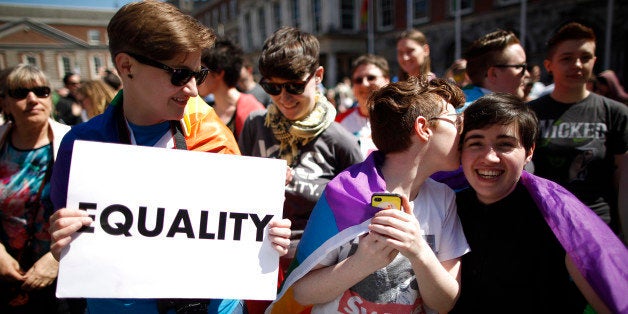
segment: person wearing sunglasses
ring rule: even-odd
[[[59,265],[50,252],[51,239],[48,231],[48,218],[54,212],[50,199],[50,179],[53,166],[61,140],[70,128],[51,119],[52,104],[50,82],[41,70],[31,65],[21,64],[5,70],[0,75],[0,103],[8,122],[0,127],[0,313],[55,313],[62,301],[55,299],[55,282]]]
[[[311,313],[444,313],[452,308],[460,290],[460,259],[469,249],[456,212],[455,195],[450,188],[429,178],[436,171],[457,169],[461,161],[458,147],[459,129],[455,127],[456,108],[464,104],[464,94],[453,82],[436,78],[428,81],[425,75],[386,85],[372,94],[368,104],[373,140],[378,149],[370,154],[365,161],[350,167],[330,181],[313,211],[297,251],[296,267],[286,280],[271,313],[305,313],[297,310],[286,311],[284,306],[293,304],[291,298],[303,306],[312,306]],[[372,206],[373,193],[394,193],[401,197],[401,206],[394,205],[391,210]]]
[[[387,60],[381,56],[370,54],[360,55],[353,63],[352,80],[352,89],[358,105],[337,116],[335,120],[357,137],[359,141],[362,154],[365,157],[376,148],[371,138],[371,129],[370,122],[368,118],[368,109],[367,105],[368,99],[372,92],[381,88],[390,82],[390,72]]]
[[[65,136],[59,151],[59,158],[52,177],[52,200],[56,211],[51,218],[52,250],[56,258],[71,241],[71,237],[79,228],[92,222],[85,211],[66,207],[68,180],[74,140],[84,140],[179,149],[228,154],[239,154],[239,150],[232,134],[212,109],[198,97],[198,85],[206,79],[209,70],[201,65],[201,52],[213,45],[215,38],[213,32],[169,3],[150,0],[130,3],[119,9],[108,23],[109,48],[117,71],[123,82],[123,90],[119,92],[104,113],[76,126]],[[87,299],[88,313],[162,313],[175,311],[201,313],[242,313],[245,309],[242,301],[217,299],[208,300],[144,299]],[[269,223],[268,237],[280,255],[287,253],[290,220],[274,220]],[[181,176],[195,176],[191,172]]]
[[[214,97],[214,101],[210,104],[214,109],[220,118],[232,132],[237,140],[240,134],[245,121],[249,114],[254,111],[266,109],[252,94],[241,93],[236,87],[239,78],[243,63],[243,53],[242,49],[229,40],[224,39],[216,42],[213,48],[204,50],[201,59],[203,66],[206,66],[210,71],[203,83],[199,85],[199,92],[200,96],[205,97],[211,93]]]
[[[70,126],[83,122],[81,115],[81,105],[77,102],[76,95],[76,91],[81,85],[81,78],[79,74],[71,72],[66,72],[62,80],[63,80],[64,87],[56,91],[59,97],[55,99],[53,96],[53,118],[59,122]]]
[[[525,94],[524,89],[531,75],[527,70],[526,55],[524,50],[515,34],[511,32],[503,30],[498,30],[480,37],[471,44],[464,53],[464,57],[467,61],[467,72],[472,84],[467,85],[463,89],[466,99],[465,106],[458,111],[462,111],[475,100],[484,95],[495,92],[508,93],[523,99]]]
[[[318,90],[317,86],[323,78],[324,70],[319,64],[319,43],[315,36],[292,27],[282,27],[266,39],[259,60],[259,69],[263,79],[259,82],[263,89],[271,96],[273,103],[264,111],[252,113],[246,121],[238,143],[243,155],[283,159],[287,161],[289,172],[284,205],[284,216],[292,220],[291,252],[280,260],[281,265],[286,269],[313,207],[325,186],[333,177],[349,166],[363,159],[356,138],[334,121],[336,110]]]

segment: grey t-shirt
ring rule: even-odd
[[[292,220],[292,231],[303,231],[312,210],[322,193],[327,183],[338,174],[349,166],[361,161],[362,157],[357,138],[334,121],[330,126],[317,137],[304,146],[300,148],[301,152],[298,162],[293,168],[293,180],[286,187],[284,207],[284,217]],[[242,155],[271,158],[279,158],[279,142],[274,136],[271,129],[265,126],[266,111],[258,111],[252,113],[246,121],[238,142]]]

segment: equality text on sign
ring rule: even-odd
[[[243,224],[250,224],[255,227],[256,233],[254,241],[262,242],[265,228],[273,217],[273,215],[266,215],[261,219],[257,213],[218,211],[218,217],[211,215],[209,210],[201,210],[200,215],[193,215],[186,209],[177,209],[176,215],[165,217],[166,208],[161,207],[149,209],[145,206],[139,206],[136,214],[127,206],[120,204],[105,205],[97,218],[93,211],[98,211],[100,204],[88,202],[79,202],[79,209],[87,211],[95,222],[107,234],[114,236],[123,235],[127,237],[135,236],[152,237],[163,237],[164,233],[166,238],[185,237],[192,239],[248,241],[254,239],[241,239]],[[95,233],[95,226],[82,227],[78,232],[89,233]],[[232,230],[232,234],[228,234],[228,230]]]

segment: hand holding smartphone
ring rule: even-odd
[[[400,195],[395,193],[373,193],[371,199],[371,206],[383,209],[395,209],[402,210],[401,203],[402,203]]]

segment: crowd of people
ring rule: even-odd
[[[594,75],[597,36],[588,26],[573,22],[560,25],[548,40],[543,67],[553,80],[547,87],[541,81],[541,66],[528,64],[525,50],[513,32],[498,29],[473,41],[440,79],[431,69],[430,57],[438,57],[423,33],[415,29],[402,32],[396,39],[399,80],[394,79],[387,59],[368,53],[354,59],[350,76],[328,91],[322,88],[325,69],[319,62],[320,43],[315,36],[295,27],[280,27],[265,40],[257,65],[261,79],[254,80],[255,67],[235,42],[215,37],[213,31],[167,2],[148,0],[124,5],[107,25],[109,46],[115,69],[103,70],[99,79],[83,81],[78,73],[66,73],[62,88],[53,89],[44,71],[25,63],[0,71],[0,106],[4,121],[0,127],[0,313],[325,313],[348,312],[373,313],[501,312],[628,313],[628,249],[628,95],[612,69]],[[66,208],[73,143],[82,140],[280,159],[287,161],[283,217],[271,220],[266,235],[279,257],[279,296],[274,301],[214,299],[61,299],[54,296],[60,257],[79,229],[94,223],[84,210]],[[371,206],[371,195],[384,192],[401,196],[401,208],[382,209]]]

